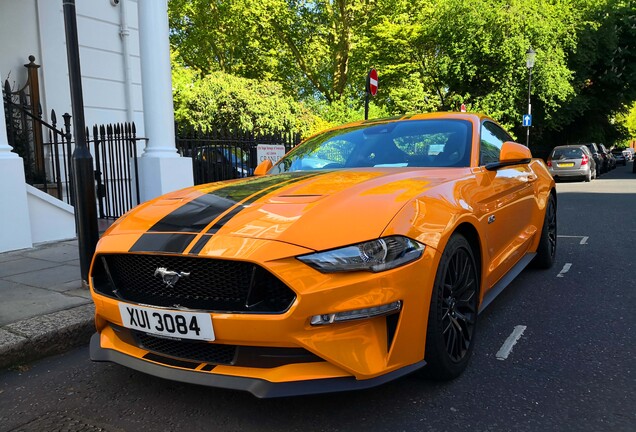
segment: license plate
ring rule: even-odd
[[[571,163],[560,163],[556,165],[559,167],[574,167],[575,164],[573,162]]]
[[[176,338],[190,339],[211,341],[215,340],[211,317],[206,313],[200,313],[159,309],[119,303],[119,308],[122,321],[124,327],[133,329],[156,335],[165,336]]]

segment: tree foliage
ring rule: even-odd
[[[280,85],[275,82],[243,78],[222,72],[218,72],[199,78],[196,72],[188,68],[173,64],[173,90],[176,122],[182,126],[189,126],[206,131],[214,129],[226,129],[268,134],[282,132],[293,132],[306,136],[327,125],[316,116],[302,103],[295,101],[291,96],[284,94]]]
[[[636,99],[636,8],[632,0],[315,0],[232,0],[170,0],[169,7],[172,43],[176,61],[203,77],[218,71],[246,78],[277,82],[279,92],[300,101],[328,122],[361,118],[365,77],[371,66],[380,72],[380,88],[371,114],[388,115],[441,110],[457,110],[462,102],[471,110],[489,114],[520,136],[526,133],[521,126],[521,116],[527,111],[528,73],[525,63],[525,52],[531,45],[538,55],[532,73],[533,141],[548,146],[581,140],[612,142],[628,129],[616,127],[615,119],[627,110]]]

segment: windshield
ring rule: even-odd
[[[582,149],[578,148],[565,148],[561,149],[555,149],[552,158],[555,159],[578,159],[582,158],[582,153],[583,153]]]
[[[372,167],[468,167],[470,164],[472,125],[468,120],[407,120],[366,124],[329,131],[314,137],[299,145],[277,163],[269,173],[277,173],[306,170]]]

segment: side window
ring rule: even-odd
[[[498,126],[496,124],[489,122],[484,122],[481,127],[480,142],[480,165],[484,165],[490,163],[498,162],[501,149],[503,142],[511,140],[510,136]]]

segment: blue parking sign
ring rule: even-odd
[[[524,127],[530,127],[532,124],[532,116],[529,114],[525,114],[527,115],[523,115],[522,122]]]

